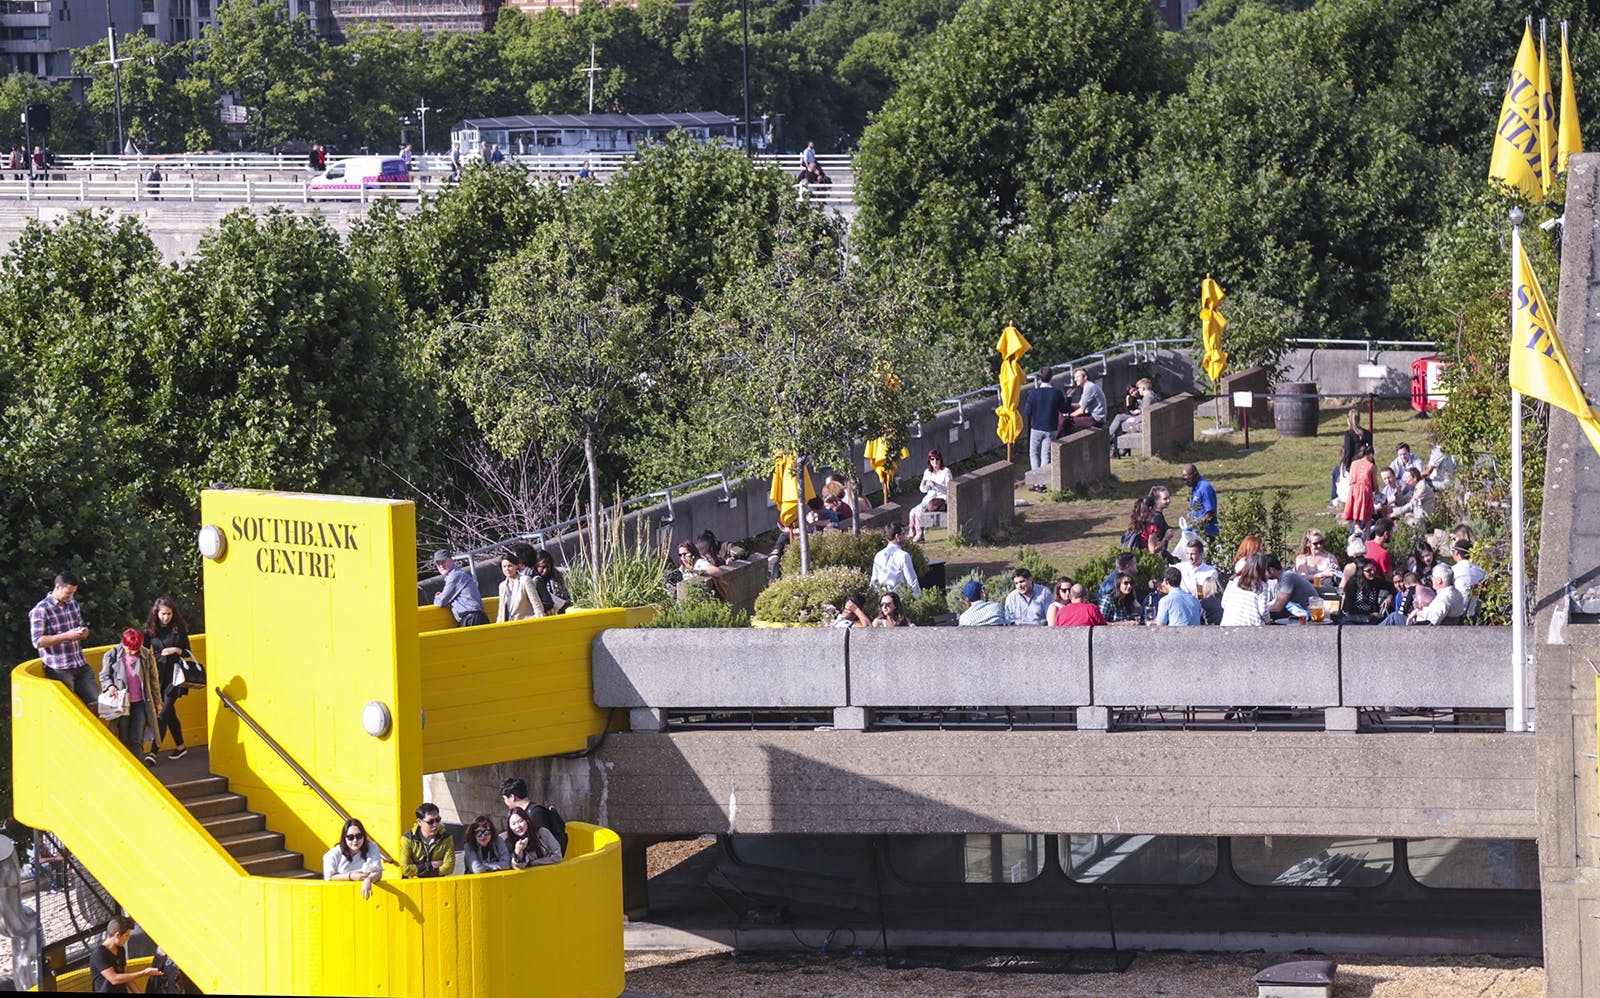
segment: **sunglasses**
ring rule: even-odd
[[[422,819],[420,823],[431,827],[440,824],[441,818],[437,817]]]
[[[346,841],[357,841],[365,839],[365,835],[361,833],[351,833],[344,836]]]
[[[479,828],[473,833],[477,837],[483,837],[492,836],[493,834],[492,830],[488,828]]]

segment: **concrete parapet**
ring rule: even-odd
[[[1137,447],[1120,444],[1124,449],[1137,449],[1147,457],[1171,457],[1194,442],[1194,419],[1196,400],[1191,394],[1183,393],[1150,406],[1140,414],[1141,429],[1137,435]]]
[[[1009,535],[1013,522],[1015,482],[1013,465],[1007,461],[999,461],[955,478],[950,484],[948,504],[948,521],[952,532],[973,541],[979,540],[986,535]]]
[[[1512,696],[1510,677],[1511,649],[1510,627],[1342,627],[1340,655],[1343,703],[1352,706],[1394,705],[1399,706],[1510,708]],[[1529,673],[1529,704],[1531,700],[1531,669]]]
[[[1250,409],[1251,425],[1258,429],[1270,428],[1271,424],[1270,400],[1272,391],[1272,373],[1258,364],[1224,376],[1219,386],[1221,416],[1224,421],[1242,427],[1242,411],[1232,406],[1232,392],[1249,391],[1255,394]]]
[[[1162,704],[1191,705],[1276,705],[1327,706],[1340,704],[1338,663],[1339,629],[1330,625],[1302,626],[1179,628],[1094,627],[1091,640],[1095,704],[1114,706]]]
[[[971,705],[975,706],[1072,705],[1089,704],[1089,628],[1033,628],[973,627],[849,631],[850,705],[867,707]]]
[[[599,707],[813,707],[846,705],[845,631],[826,628],[772,629],[664,629],[615,629],[602,632],[594,639],[592,663],[594,701]]]
[[[1110,440],[1107,431],[1101,428],[1079,430],[1050,443],[1051,463],[1048,470],[1050,488],[1056,492],[1067,491],[1079,486],[1108,479],[1111,474],[1109,450]]]

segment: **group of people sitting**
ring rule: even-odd
[[[960,626],[1047,626],[1190,625],[1259,626],[1281,621],[1321,621],[1339,613],[1340,622],[1355,625],[1453,625],[1472,619],[1479,607],[1474,591],[1487,574],[1471,560],[1473,541],[1470,527],[1458,524],[1452,535],[1449,564],[1441,560],[1430,542],[1419,540],[1409,554],[1392,555],[1386,546],[1393,532],[1393,521],[1379,520],[1368,537],[1352,534],[1343,561],[1327,548],[1321,530],[1308,530],[1290,567],[1252,535],[1243,539],[1227,572],[1206,562],[1206,543],[1197,536],[1181,544],[1182,558],[1142,586],[1138,579],[1138,555],[1133,551],[1121,551],[1111,572],[1095,586],[1063,576],[1050,587],[1036,582],[1028,569],[1019,566],[1012,573],[1013,589],[1002,603],[987,598],[982,581],[968,580],[961,592],[968,605],[957,620]]]
[[[502,553],[500,564],[503,575],[498,592],[499,600],[496,623],[562,614],[572,605],[564,578],[550,552],[519,542],[511,545]],[[442,549],[434,552],[434,562],[445,582],[434,598],[434,605],[448,608],[460,627],[484,625],[489,623],[477,582],[471,570],[471,561],[459,566],[450,551]]]
[[[560,863],[566,848],[565,823],[553,808],[531,803],[525,780],[514,777],[501,782],[500,793],[507,810],[504,833],[498,832],[491,817],[479,815],[466,827],[466,841],[462,851],[465,874],[487,873]],[[402,837],[401,874],[404,879],[452,876],[457,866],[455,839],[443,824],[437,805],[426,802],[415,809],[416,825]],[[370,899],[374,885],[383,879],[382,852],[369,838],[361,820],[351,817],[344,823],[339,842],[323,856],[324,880],[360,881],[362,897]]]
[[[1360,426],[1360,410],[1352,406],[1347,412],[1347,428],[1342,437],[1340,462],[1333,468],[1330,500],[1341,521],[1358,530],[1365,530],[1377,519],[1386,518],[1419,524],[1436,510],[1438,488],[1447,484],[1454,462],[1437,446],[1427,462],[1412,452],[1409,442],[1396,444],[1394,461],[1378,469],[1371,430]]]
[[[1086,368],[1073,370],[1071,387],[1064,391],[1054,387],[1052,369],[1045,365],[1034,374],[1038,384],[1029,392],[1023,405],[1022,417],[1029,429],[1029,458],[1031,471],[1048,466],[1051,462],[1049,445],[1052,440],[1076,430],[1103,427],[1107,425],[1108,403],[1102,387],[1090,377]],[[1128,411],[1118,415],[1111,428],[1113,452],[1118,434],[1139,429],[1139,415],[1143,408],[1159,400],[1149,379],[1143,377],[1128,391]]]

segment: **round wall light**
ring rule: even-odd
[[[381,738],[388,734],[391,728],[391,716],[389,710],[385,704],[379,701],[371,701],[364,706],[362,712],[362,722],[364,730],[370,735],[377,738]]]
[[[203,557],[209,560],[218,561],[222,559],[226,552],[227,546],[226,535],[220,527],[208,524],[203,526],[199,531],[197,539],[197,546]]]

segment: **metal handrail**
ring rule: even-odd
[[[293,759],[291,755],[254,720],[245,709],[224,692],[220,686],[213,688],[223,706],[235,713],[258,737],[288,765],[304,784],[320,797],[340,818],[342,823],[348,823],[352,816],[334,800],[328,792],[302,767]],[[401,865],[388,854],[381,843],[369,836],[369,840],[375,845],[384,861],[396,866]]]

